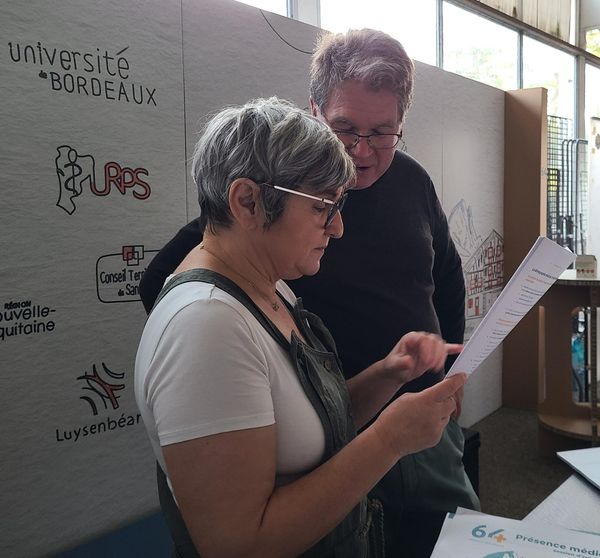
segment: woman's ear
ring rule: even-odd
[[[251,180],[246,178],[238,178],[231,183],[229,190],[229,207],[234,219],[246,230],[252,229],[263,222],[264,218],[260,209],[261,205],[259,198],[259,186]]]
[[[318,107],[316,103],[311,96],[309,99],[312,117],[313,116],[318,118],[320,114],[320,112]]]

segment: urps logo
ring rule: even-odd
[[[59,195],[56,205],[72,216],[76,209],[74,199],[83,194],[87,187],[93,195],[104,197],[115,191],[124,196],[130,194],[137,200],[146,200],[151,194],[150,185],[142,178],[149,175],[148,170],[142,167],[133,169],[113,161],[107,162],[103,168],[103,184],[98,183],[96,179],[96,162],[92,155],[79,153],[72,147],[68,145],[62,145],[57,148],[58,155],[55,159],[55,164],[59,185]]]

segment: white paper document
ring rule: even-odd
[[[522,521],[497,517],[459,508],[456,514],[448,514],[442,528],[431,558],[535,558],[562,557],[581,558],[600,557],[600,535],[580,532],[531,521]]]
[[[448,376],[458,373],[466,373],[470,375],[504,339],[523,317],[547,291],[566,268],[574,262],[576,255],[547,238],[540,236],[504,288],[469,340],[449,371]]]
[[[600,532],[600,492],[579,475],[573,474],[548,496],[526,516],[523,520],[547,523],[569,529],[592,532]]]
[[[558,457],[567,463],[596,487],[600,490],[600,447],[557,452]]]

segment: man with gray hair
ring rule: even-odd
[[[449,343],[463,342],[465,291],[460,259],[450,235],[447,222],[429,175],[414,159],[396,148],[402,138],[402,125],[412,99],[414,66],[401,44],[383,32],[365,29],[341,34],[325,34],[321,38],[312,57],[310,91],[311,112],[329,125],[342,141],[356,166],[357,180],[344,209],[345,235],[331,244],[316,275],[289,282],[296,295],[302,297],[306,307],[321,316],[336,341],[347,379],[386,355],[399,337],[412,330],[439,333]],[[385,517],[385,539],[387,556],[429,557],[446,513],[458,506],[479,509],[479,502],[461,462],[464,440],[460,427],[452,420],[437,447],[401,459],[372,491],[383,504]],[[201,239],[196,221],[184,227],[150,264],[139,288],[145,307],[149,310],[166,277]],[[442,380],[443,372],[433,371],[406,385],[403,391],[418,392]]]

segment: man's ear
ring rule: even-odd
[[[319,107],[313,99],[312,97],[309,98],[311,111],[312,116],[317,117],[321,116],[320,115]]]
[[[238,178],[231,183],[228,198],[230,210],[234,218],[245,230],[249,230],[255,227],[258,223],[263,221],[262,211],[260,211],[261,205],[259,199],[259,186],[251,180],[246,178]]]

